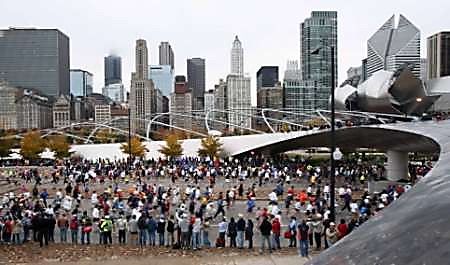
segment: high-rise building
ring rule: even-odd
[[[214,108],[215,110],[210,116],[212,120],[217,120],[222,121],[215,124],[214,123],[215,128],[224,128],[224,122],[228,122],[228,116],[226,112],[225,112],[227,108],[228,104],[227,97],[227,83],[222,79],[220,79],[218,85],[217,83],[214,87]]]
[[[179,94],[184,93],[186,93],[189,89],[188,90],[188,85],[186,79],[186,77],[182,75],[179,75],[175,77],[175,87],[174,92]]]
[[[188,88],[192,90],[192,95],[193,105],[192,103],[193,110],[203,110],[204,103],[205,83],[205,59],[201,58],[192,58],[187,60],[187,70]]]
[[[70,76],[69,69],[70,65],[69,50],[69,38],[63,33],[56,29],[15,28],[11,28],[4,30],[0,30],[0,80],[6,80],[10,86],[34,89],[45,95],[56,98],[61,94],[65,95],[69,95],[70,91]]]
[[[0,129],[6,130],[11,129],[39,129],[50,128],[52,125],[52,107],[49,98],[41,94],[37,90],[18,88],[10,86],[5,82],[0,82]]]
[[[133,132],[146,130],[146,119],[151,119],[152,97],[152,90],[154,89],[153,82],[148,79],[148,51],[146,41],[142,39],[136,40],[135,57],[135,72],[132,73],[130,93],[130,99],[129,101],[132,124],[131,128]]]
[[[244,61],[242,44],[237,35],[236,34],[234,42],[233,43],[231,51],[231,74],[238,75],[243,75],[244,73]]]
[[[104,70],[105,82],[105,86],[112,84],[122,83],[122,72],[121,61],[121,57],[114,55],[110,55],[104,58]]]
[[[93,93],[93,75],[89,72],[84,70],[78,69],[71,69],[70,72],[70,94],[76,97],[85,97],[90,94]]]
[[[171,111],[170,120],[170,124],[174,126],[186,129],[192,129],[192,119],[190,116],[192,113],[192,93],[189,89],[183,93],[179,93],[175,92],[171,94],[170,99],[170,113]]]
[[[273,87],[277,84],[279,80],[278,73],[278,66],[262,66],[257,72],[257,89],[259,89],[263,87]]]
[[[228,120],[230,124],[230,129],[235,130],[239,128],[238,126],[250,128],[252,124],[251,114],[252,116],[251,95],[251,78],[244,76],[244,55],[242,45],[237,35],[232,45],[230,60],[231,64],[231,73],[227,76],[226,85],[226,96],[227,110],[231,112],[228,115]]]
[[[382,27],[368,40],[367,47],[367,77],[380,70],[395,71],[406,64],[411,68],[413,73],[416,77],[420,78],[420,30],[401,14],[399,20],[397,27],[395,25],[395,14],[382,25]]]
[[[270,87],[266,86],[260,87],[257,91],[257,107],[260,109],[274,109],[279,110],[283,108],[283,89],[280,82],[277,82],[274,86]],[[276,115],[275,115],[278,119],[280,117]]]
[[[428,68],[428,62],[427,58],[421,58],[420,61],[420,79],[424,81],[428,79],[428,74],[427,76]]]
[[[301,78],[301,71],[297,60],[288,60],[287,62],[286,69],[284,73],[284,79],[295,80],[300,80]]]
[[[427,51],[428,67],[427,73],[429,79],[433,79],[442,77],[450,75],[450,32],[441,32],[430,36],[427,40]]]
[[[289,111],[301,113],[305,113],[324,108],[322,107],[328,104],[328,99],[323,95],[317,95],[318,91],[323,91],[317,81],[311,80],[285,79],[283,83],[283,89],[284,107]]]
[[[170,65],[153,65],[149,66],[149,77],[153,82],[155,87],[161,91],[161,92],[164,96],[168,96],[173,92],[174,88],[174,78],[173,71]]]
[[[121,83],[117,83],[113,84],[110,84],[102,88],[102,94],[117,103],[121,103],[125,102],[125,98],[124,94],[125,92],[124,85]]]
[[[53,104],[53,127],[56,128],[70,126],[72,118],[71,115],[71,99],[64,95],[60,95]]]
[[[331,69],[335,74],[334,82],[336,86],[338,78],[337,61],[338,56],[337,51],[337,11],[313,11],[310,18],[307,18],[300,26],[300,47],[301,77],[303,80],[314,81],[320,84],[310,100],[312,105],[320,109],[328,109],[328,100],[330,96],[332,83],[331,78]],[[334,69],[331,68],[331,47],[334,47]],[[318,48],[318,53],[315,52]]]
[[[159,46],[159,65],[170,65],[172,72],[174,69],[174,54],[170,44],[168,43],[170,42],[161,42]]]
[[[251,124],[252,120],[251,117],[252,113],[251,104],[251,81],[250,77],[246,77],[242,75],[237,75],[231,74],[227,76],[227,108],[230,112],[228,115],[228,119],[230,123],[230,128],[234,131],[237,127],[232,125],[242,126],[241,127],[251,128]]]
[[[214,95],[214,91],[215,90],[211,89],[205,92],[205,104],[204,108],[205,112],[212,111],[214,108],[214,102],[215,104]]]

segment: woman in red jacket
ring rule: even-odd
[[[274,218],[272,222],[272,233],[273,243],[272,245],[273,249],[280,249],[280,239],[281,229],[281,225],[278,218]]]

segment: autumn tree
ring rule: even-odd
[[[95,138],[101,143],[109,143],[114,136],[112,133],[110,133],[108,129],[101,129],[96,133]]]
[[[201,146],[198,151],[199,156],[205,157],[208,156],[212,158],[218,156],[219,154],[222,150],[222,143],[220,143],[220,141],[218,137],[211,135],[207,137],[202,139],[201,142]]]
[[[135,136],[131,138],[130,145],[131,148],[129,148],[129,146],[128,142],[122,144],[120,148],[121,148],[121,151],[125,154],[130,154],[131,151],[131,157],[143,157],[148,150],[146,148],[144,144],[140,141],[138,137]]]
[[[66,137],[62,135],[54,135],[56,136],[51,136],[49,140],[48,141],[48,146],[50,150],[54,152],[54,154],[55,158],[59,159],[63,159],[70,156],[71,154],[70,150],[70,146],[68,142]]]
[[[169,160],[170,159],[183,155],[183,149],[181,145],[178,140],[178,136],[175,134],[171,134],[167,136],[166,140],[166,144],[165,146],[161,146],[161,148],[159,152],[166,156]]]
[[[40,159],[39,154],[43,152],[45,149],[47,144],[45,140],[46,139],[41,138],[41,134],[37,131],[32,131],[27,133],[26,133],[22,140],[21,141],[20,146],[21,148],[20,153],[24,159],[31,160]]]

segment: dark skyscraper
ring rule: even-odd
[[[205,59],[199,58],[194,58],[190,59],[187,59],[187,67],[188,85],[189,89],[192,89],[193,103],[193,110],[199,110],[203,109],[204,104],[205,82]]]
[[[105,87],[111,84],[115,84],[123,82],[122,81],[121,61],[121,57],[113,55],[104,58],[105,83]]]
[[[428,69],[428,78],[431,79],[439,78],[447,76],[450,76],[450,32],[441,32],[427,38],[427,47]]]
[[[69,39],[65,34],[56,29],[13,28],[5,30],[0,30],[0,80],[5,80],[11,86],[36,89],[47,96],[56,97],[62,94],[69,95],[70,91],[70,76]]]
[[[258,89],[262,87],[274,87],[277,83],[279,80],[278,76],[279,76],[278,70],[279,70],[278,66],[263,66],[258,70],[257,75],[257,89]]]

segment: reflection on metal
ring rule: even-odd
[[[424,85],[420,79],[414,76],[410,69],[405,66],[394,72],[382,70],[375,72],[369,79],[362,83],[356,88],[348,84],[336,89],[336,107],[349,110],[359,110],[367,112],[377,112],[394,114],[413,115],[420,116],[432,105],[439,95],[427,95]]]
[[[381,140],[366,136],[365,128],[351,128],[345,129],[361,142],[366,141],[375,145],[379,144],[384,146],[383,140],[393,144],[400,151],[414,152],[420,150],[440,153],[439,159],[430,172],[424,177],[411,189],[387,207],[337,243],[311,260],[307,264],[335,265],[340,264],[345,265],[356,264],[360,265],[385,264],[447,264],[450,259],[450,242],[447,235],[450,230],[450,202],[449,198],[450,188],[450,120],[436,122],[415,122],[376,126],[372,130],[378,130]],[[392,138],[402,141],[397,143]]]

